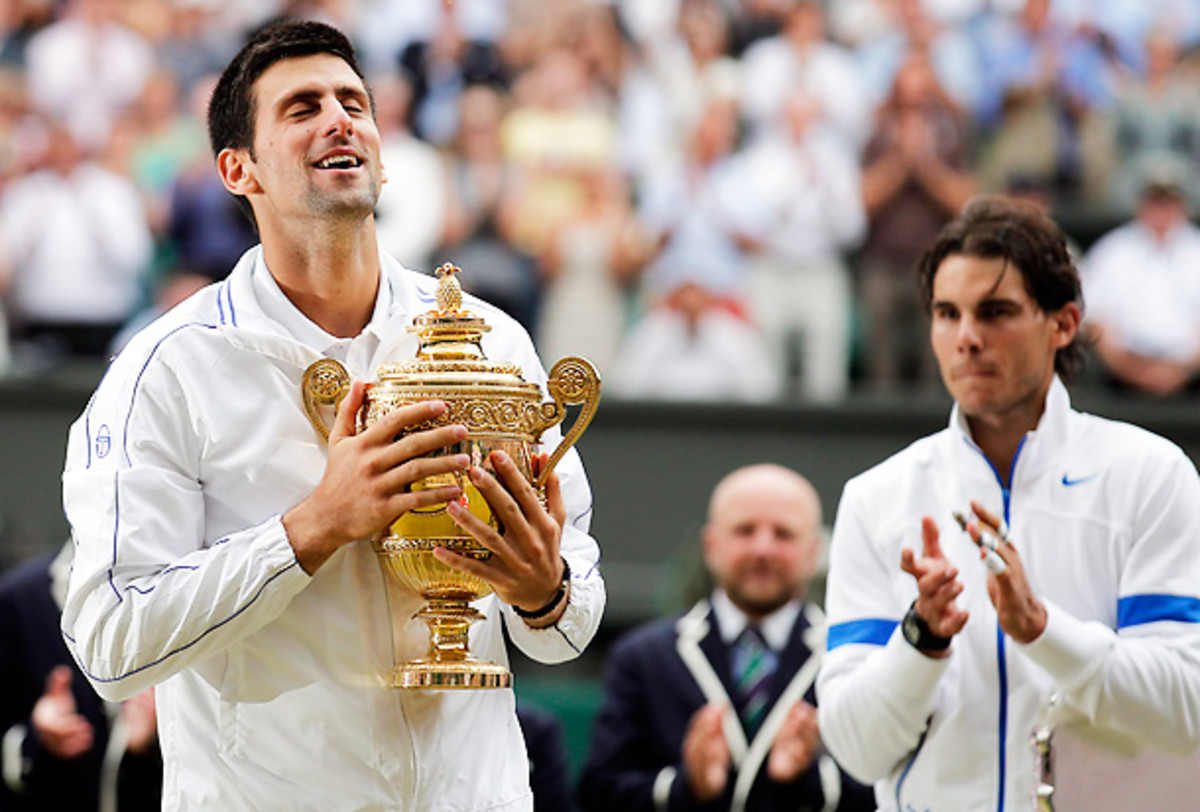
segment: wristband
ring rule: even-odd
[[[515,613],[524,620],[536,620],[551,614],[565,598],[568,590],[571,576],[571,570],[566,560],[562,557],[563,571],[562,579],[558,589],[547,604],[535,610],[527,611],[515,605],[511,606]]]

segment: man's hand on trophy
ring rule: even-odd
[[[566,512],[560,482],[553,473],[546,482],[544,507],[536,490],[509,455],[501,451],[493,451],[488,457],[495,476],[477,466],[470,469],[471,481],[488,502],[503,531],[491,527],[458,503],[450,502],[448,511],[458,525],[493,554],[486,560],[480,561],[440,547],[434,549],[434,555],[443,563],[474,575],[490,583],[500,599],[516,608],[530,626],[538,628],[549,626],[556,622],[567,606],[567,590],[564,586],[564,563],[560,555],[560,543]]]
[[[355,434],[355,417],[363,402],[365,386],[356,380],[340,405],[330,433],[328,459],[324,475],[312,494],[285,513],[281,519],[300,566],[311,575],[339,548],[355,540],[372,537],[406,511],[458,499],[462,493],[458,484],[410,491],[411,484],[430,476],[462,472],[471,465],[467,454],[430,456],[430,453],[465,439],[468,430],[460,424],[409,433],[397,440],[404,430],[434,419],[446,412],[446,404],[436,400],[395,408],[362,433]]]

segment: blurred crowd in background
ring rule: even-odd
[[[976,193],[1016,194],[1047,205],[1071,236],[1083,271],[1097,381],[1162,397],[1196,389],[1200,359],[1200,233],[1189,220],[1200,195],[1200,3],[1191,0],[314,0],[0,0],[0,294],[8,339],[0,362],[13,375],[37,375],[69,360],[111,356],[129,333],[204,284],[223,277],[256,237],[218,181],[203,127],[207,98],[216,76],[250,30],[278,18],[311,17],[331,22],[352,35],[374,93],[388,179],[377,212],[381,246],[409,267],[428,272],[447,260],[464,268],[463,286],[504,307],[529,328],[547,365],[566,353],[591,357],[605,376],[606,393],[629,398],[764,402],[798,399],[835,403],[853,389],[902,392],[937,385],[911,266],[941,227]]]

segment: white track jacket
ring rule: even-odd
[[[1064,385],[1054,380],[1038,428],[1027,435],[1013,464],[1009,490],[973,441],[956,406],[947,429],[919,441],[846,484],[833,535],[827,598],[828,650],[818,684],[819,720],[824,740],[843,767],[861,781],[875,782],[877,801],[884,810],[944,812],[1033,809],[1035,765],[1029,740],[1044,700],[1057,689],[1066,707],[1066,719],[1109,740],[1185,753],[1200,741],[1200,485],[1194,466],[1176,445],[1139,428],[1072,411]],[[971,498],[1004,515],[1035,592],[1048,606],[1048,626],[1035,642],[1022,646],[1002,634],[986,590],[986,571],[975,546],[953,521],[952,510],[968,512]],[[964,590],[957,603],[971,614],[946,659],[929,659],[905,642],[896,627],[917,594],[916,580],[899,569],[902,546],[921,553],[921,516],[937,520],[942,550],[958,570]]]
[[[510,690],[402,691],[388,686],[394,651],[385,583],[371,545],[364,540],[341,549],[311,577],[298,566],[279,516],[313,491],[325,468],[326,450],[305,415],[299,382],[306,367],[321,356],[310,321],[303,341],[264,311],[261,248],[246,253],[229,277],[199,293],[139,334],[114,362],[69,437],[63,501],[77,548],[63,620],[64,636],[80,665],[102,697],[118,701],[156,684],[165,771],[164,808],[240,810],[299,809],[531,810],[526,753]],[[500,619],[517,646],[535,660],[550,663],[577,657],[598,627],[605,599],[596,544],[588,534],[591,492],[574,450],[559,465],[569,516],[561,547],[573,573],[570,606],[556,627],[533,631],[492,595],[476,603],[486,617],[471,628],[471,649],[479,657],[507,663]],[[386,255],[375,315],[362,335],[344,344],[351,375],[369,380],[380,362],[414,358],[417,340],[405,330],[415,316],[434,308],[434,279],[404,270]],[[493,327],[482,339],[489,358],[520,363],[526,379],[544,385],[546,377],[526,332],[499,310],[470,297],[466,305]],[[420,656],[428,645],[424,624],[409,620],[395,645],[400,658]],[[395,592],[391,612],[406,619],[422,605],[419,597]],[[542,438],[548,450],[560,440],[557,428]]]

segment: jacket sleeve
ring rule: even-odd
[[[896,627],[908,606],[901,606],[893,585],[899,561],[883,561],[872,541],[866,497],[854,480],[846,486],[838,511],[831,544],[826,604],[829,627],[826,652],[817,685],[819,723],[822,737],[839,764],[854,778],[869,785],[885,777],[918,748],[938,699],[940,678],[952,660],[926,657],[903,640]]]
[[[1116,631],[1100,622],[1081,620],[1047,601],[1048,621],[1044,634],[1023,648],[1026,654],[1053,676],[1070,707],[1093,724],[1182,755],[1192,751],[1200,744],[1200,547],[1195,536],[1200,524],[1200,481],[1192,464],[1177,448],[1171,457],[1141,470],[1130,511],[1130,543],[1120,578]]]
[[[154,353],[125,352],[115,361],[85,411],[70,431],[63,483],[64,506],[76,549],[62,621],[63,635],[80,668],[103,698],[118,702],[203,661],[275,619],[310,579],[298,564],[278,516],[220,539],[205,539],[205,504],[200,466],[203,444],[193,401],[163,359],[167,349],[156,344]]]

